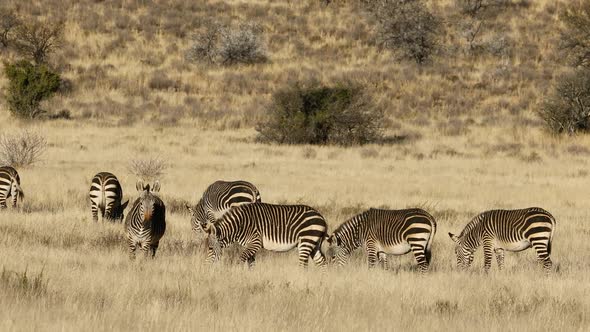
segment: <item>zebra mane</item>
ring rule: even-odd
[[[353,238],[358,238],[359,228],[362,221],[366,220],[369,210],[354,216],[350,218],[344,222],[334,230],[333,235],[340,239],[341,239],[347,235],[352,235]]]
[[[462,232],[459,234],[459,238],[461,238],[470,233],[477,227],[480,225],[481,225],[483,219],[481,214],[472,219],[464,228]]]

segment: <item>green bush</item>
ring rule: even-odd
[[[273,95],[271,104],[267,109],[268,119],[257,126],[260,141],[273,142],[284,144],[329,144],[348,145],[369,143],[380,139],[383,123],[383,116],[381,111],[371,104],[370,100],[359,87],[344,85],[330,87],[313,85],[305,87],[300,84],[278,91]]]
[[[9,81],[7,89],[7,101],[10,112],[16,117],[32,119],[41,115],[44,111],[40,109],[40,105],[41,101],[50,97],[60,88],[60,76],[52,71],[45,65],[34,65],[27,61],[22,60],[15,63],[5,63],[5,74]]]
[[[558,82],[551,96],[545,102],[540,112],[541,117],[545,120],[549,128],[556,133],[565,133],[572,134],[578,132],[586,132],[590,131],[590,70],[586,69],[580,69],[574,72],[566,74],[559,78]]]

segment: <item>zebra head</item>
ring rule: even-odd
[[[455,248],[455,252],[457,263],[458,268],[463,269],[467,269],[471,264],[473,260],[474,256],[474,252],[475,250],[469,247],[461,235],[458,236],[449,232],[450,238],[456,243]]]
[[[338,234],[334,233],[327,238],[326,241],[328,244],[328,248],[326,251],[326,256],[330,264],[335,264],[339,266],[344,266],[347,262],[349,257],[350,251],[347,244],[340,238]]]
[[[222,234],[219,228],[212,223],[208,223],[203,227],[203,231],[208,235],[208,243],[209,247],[214,251],[216,257],[221,257],[221,249],[229,245],[226,238]]]
[[[202,200],[201,198],[194,208],[186,204],[186,207],[191,215],[191,228],[194,232],[198,234],[204,232],[204,228],[207,223],[207,217],[204,210]]]

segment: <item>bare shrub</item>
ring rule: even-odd
[[[168,167],[168,164],[162,159],[158,157],[151,157],[153,158],[139,159],[134,159],[130,161],[129,167],[129,171],[136,176],[144,181],[149,182],[159,179],[163,175],[165,171]]]
[[[586,132],[590,130],[590,69],[581,69],[574,72],[566,74],[559,78],[552,94],[545,102],[540,111],[540,115],[544,119],[551,130],[557,133],[564,133],[573,134],[577,132]]]
[[[16,15],[11,11],[4,9],[0,8],[0,43],[3,47],[7,47],[14,31],[16,27],[20,24],[20,22]]]
[[[424,63],[435,52],[439,45],[439,37],[441,32],[442,26],[440,19],[433,15],[422,1],[418,0],[402,1],[391,1],[383,0],[377,2],[371,6],[371,11],[379,23],[378,36],[378,42],[385,47],[393,50],[398,53],[400,57],[405,58],[412,59],[419,64]]]
[[[563,52],[572,65],[590,67],[590,28],[590,2],[582,1],[575,5],[568,7],[561,13],[560,18],[564,24],[564,28],[561,32],[561,39],[559,47]]]
[[[155,71],[152,75],[148,83],[149,88],[155,90],[168,90],[172,89],[176,91],[180,88],[180,82],[173,80],[168,77],[164,71]]]
[[[31,22],[24,22],[18,26],[15,32],[15,47],[20,54],[33,60],[38,64],[46,62],[48,55],[56,50],[60,45],[62,38],[64,26],[64,22],[50,22],[35,21]]]
[[[19,168],[30,166],[39,160],[46,148],[46,140],[43,135],[29,131],[22,131],[14,135],[4,134],[0,137],[0,165],[7,165],[18,169]]]
[[[209,25],[206,30],[198,34],[193,37],[194,43],[187,52],[186,56],[189,61],[202,61],[210,63],[218,63],[223,65],[250,64],[266,62],[268,58],[262,35],[262,30],[259,25],[251,22],[244,22],[235,27],[223,26],[216,23]]]

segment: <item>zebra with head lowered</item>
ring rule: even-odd
[[[299,265],[307,268],[309,257],[313,259],[316,265],[325,268],[325,258],[320,249],[322,242],[326,236],[327,227],[326,222],[320,213],[308,206],[302,205],[277,205],[262,203],[240,205],[231,209],[218,220],[211,224],[207,224],[204,229],[209,235],[209,246],[214,250],[219,250],[237,241],[244,249],[240,256],[241,262],[247,262],[249,267],[254,264],[256,252],[263,248],[271,251],[284,252],[297,247],[299,256]]]
[[[355,216],[341,224],[328,239],[330,258],[339,266],[345,265],[352,251],[360,247],[364,247],[367,253],[369,267],[374,267],[379,259],[386,265],[386,254],[402,255],[412,251],[417,262],[419,271],[424,272],[428,270],[431,259],[431,247],[436,231],[436,221],[429,213],[421,209],[387,210],[372,208]]]
[[[12,207],[16,207],[17,200],[22,200],[24,197],[24,193],[20,185],[20,178],[18,172],[13,167],[9,166],[0,167],[0,209],[8,208],[7,207],[6,201],[8,198],[12,198]]]
[[[456,244],[455,251],[458,268],[467,269],[473,261],[474,253],[479,246],[483,246],[484,256],[484,268],[486,272],[491,268],[493,252],[495,253],[499,269],[503,269],[504,261],[504,251],[522,251],[532,246],[536,253],[537,259],[543,266],[546,272],[550,272],[552,265],[550,257],[552,239],[556,224],[556,220],[549,212],[537,207],[514,210],[494,210],[483,212],[470,221],[458,236],[451,233],[448,234]]]
[[[152,193],[159,192],[160,185],[157,180],[151,188],[149,184],[144,185],[142,181],[138,181],[136,188],[140,192],[140,196],[135,200],[131,208],[125,221],[125,226],[130,257],[131,259],[135,259],[135,251],[138,246],[148,255],[148,251],[151,252],[151,257],[154,258],[159,245],[160,240],[164,234],[166,229],[166,224],[165,217],[166,213],[165,206],[162,200]]]
[[[198,234],[202,233],[204,234],[203,230],[207,223],[212,223],[218,219],[231,208],[237,206],[244,204],[259,202],[261,201],[260,191],[251,183],[244,181],[216,181],[207,188],[195,207],[192,207],[187,204],[186,206],[191,215],[191,222],[192,230]],[[207,257],[207,261],[214,261],[219,259],[218,255],[209,247]]]
[[[89,195],[91,203],[91,210],[93,219],[96,223],[98,220],[98,212],[100,209],[101,216],[103,220],[123,222],[124,216],[124,211],[127,206],[129,201],[121,203],[123,195],[120,183],[116,176],[108,172],[101,172],[92,177],[91,186],[89,191]]]

